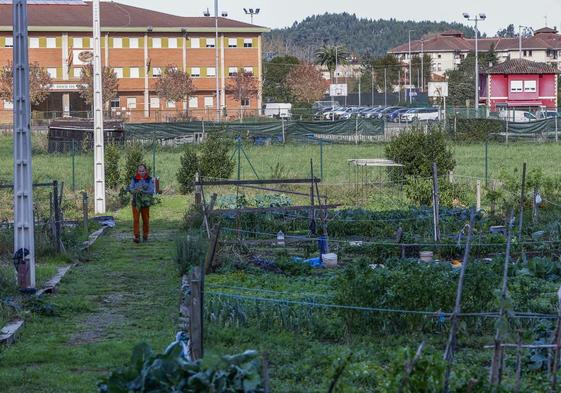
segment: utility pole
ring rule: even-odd
[[[31,113],[29,93],[28,25],[27,16],[27,0],[13,0],[13,80],[13,112],[14,134],[13,140],[14,146],[13,152],[14,170],[14,262],[16,266],[19,289],[25,292],[35,292],[35,255],[32,174],[31,129],[30,131]]]
[[[215,28],[215,71],[216,93],[216,100],[217,120],[220,124],[221,117],[220,102],[221,102],[219,82],[219,76],[218,72],[219,68],[219,58],[218,37],[219,39],[218,32],[218,0],[215,0],[214,3]]]
[[[423,93],[424,91],[424,85],[425,87],[424,80],[424,40],[421,40],[421,85],[420,89]]]
[[[104,147],[104,129],[102,87],[102,82],[101,51],[100,38],[101,34],[100,29],[100,0],[93,0],[92,4],[93,26],[93,39],[94,43],[93,47],[94,53],[93,68],[94,78],[93,76],[94,99],[93,105],[94,119],[94,206],[96,214],[104,214],[106,210],[105,189]]]
[[[384,71],[384,106],[387,106],[387,69],[385,66]]]

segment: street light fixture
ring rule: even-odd
[[[521,60],[522,56],[522,28],[526,29],[529,27],[522,25],[520,25],[518,26],[519,30],[519,57]]]
[[[475,38],[475,100],[474,105],[477,114],[479,107],[479,75],[478,52],[478,34],[479,36],[478,27],[478,22],[486,20],[486,15],[483,13],[476,14],[472,19],[468,13],[463,13],[463,16],[466,20],[474,22]]]
[[[408,47],[409,67],[409,73],[408,77],[409,87],[409,102],[411,105],[412,101],[412,67],[411,46],[411,32],[415,31],[413,30],[409,30],[408,35],[409,39],[408,43]]]
[[[260,8],[252,9],[254,8],[248,8],[250,9],[243,8],[244,11],[246,15],[250,15],[251,17],[251,24],[253,24],[253,17],[254,15],[258,15],[260,12]]]
[[[218,69],[219,71],[219,63],[218,34],[218,0],[214,0],[214,7],[215,29],[215,41],[214,45],[215,49],[215,69],[216,91],[216,103],[217,121],[220,122],[221,113],[220,109],[221,105],[221,96],[220,91]],[[209,8],[202,14],[207,17],[210,17],[210,13]],[[227,12],[222,12],[221,14],[223,18],[228,16]]]

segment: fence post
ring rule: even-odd
[[[479,211],[481,210],[481,181],[479,180],[477,180],[476,185],[476,210]]]
[[[433,215],[434,237],[434,242],[440,242],[439,217],[439,199],[438,178],[437,167],[436,163],[432,163],[433,181]]]
[[[555,120],[555,141],[558,142],[558,117],[556,113]]]
[[[526,170],[527,165],[525,161],[523,164],[522,177],[521,189],[519,219],[518,238],[519,242],[522,238],[523,218],[523,213],[525,197]]]
[[[190,332],[189,336],[191,340],[191,358],[195,360],[203,358],[202,347],[203,334],[202,329],[202,315],[201,292],[201,282],[202,270],[200,266],[194,266],[190,275],[190,285],[191,291],[190,302]]]
[[[485,186],[488,187],[488,140],[486,137],[485,146]]]
[[[89,230],[88,228],[89,226],[88,217],[88,196],[87,192],[82,192],[82,199],[83,219],[83,223],[84,233],[87,238]]]
[[[358,117],[356,117],[355,120],[355,144],[358,144]]]
[[[61,218],[59,201],[58,182],[57,180],[54,180],[52,185],[53,189],[53,201],[54,223],[54,232],[55,250],[60,253],[61,249]]]
[[[198,183],[200,180],[200,176],[198,171],[195,175],[195,205],[196,207],[200,207],[202,203],[202,198],[201,187]]]
[[[75,142],[73,138],[72,140],[72,145],[71,143],[72,149],[72,191],[75,192]]]
[[[286,141],[285,128],[284,118],[281,118],[282,135],[282,140],[284,145]]]
[[[509,123],[508,112],[507,110],[507,115],[505,123],[506,134],[505,139],[507,145],[508,145],[509,139]]]
[[[320,178],[323,182],[323,141],[324,140],[320,139]]]

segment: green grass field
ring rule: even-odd
[[[561,144],[540,144],[519,142],[508,145],[495,143],[489,145],[488,156],[489,178],[497,177],[503,169],[521,168],[523,162],[527,162],[530,169],[540,167],[547,176],[561,173],[561,160],[555,158],[561,156]],[[310,158],[314,161],[315,173],[318,177],[320,170],[320,145],[296,145],[290,144],[283,146],[246,146],[245,150],[258,174],[262,178],[270,177],[274,167],[279,163],[283,168],[283,172],[286,177],[305,177],[310,175]],[[343,183],[349,180],[349,168],[346,160],[353,158],[384,158],[384,144],[360,145],[337,145],[324,145],[323,160],[323,181],[329,183]],[[40,152],[33,155],[33,166],[34,180],[39,182],[54,180],[64,181],[68,191],[72,184],[72,156],[68,154],[48,154]],[[485,172],[485,150],[483,144],[458,144],[452,146],[457,163],[454,173],[460,176],[484,177]],[[160,177],[163,188],[177,189],[176,173],[178,168],[181,149],[158,148],[155,161],[156,175]],[[93,156],[89,154],[77,154],[75,158],[75,181],[77,189],[91,189],[93,182]],[[0,182],[11,182],[13,170],[11,137],[0,136]],[[253,178],[253,173],[246,160],[242,159],[241,173],[243,178]],[[145,151],[145,160],[149,165],[153,165],[151,149]],[[376,170],[372,170],[372,174],[377,174]]]

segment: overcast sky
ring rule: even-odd
[[[509,24],[530,26],[536,29],[544,26],[546,15],[548,26],[561,26],[561,0],[534,0],[530,2],[518,0],[402,0],[398,2],[374,0],[219,0],[219,10],[228,11],[231,18],[249,22],[250,18],[244,14],[243,8],[261,8],[261,13],[254,17],[254,23],[273,28],[289,26],[295,21],[299,21],[308,16],[328,12],[343,12],[354,13],[359,17],[376,19],[381,18],[394,18],[398,20],[439,20],[463,22],[462,13],[485,12],[488,19],[480,24],[480,30],[492,35]],[[214,4],[213,0],[115,0],[123,3],[184,16],[193,16],[202,15],[202,11],[208,8],[212,11]]]

